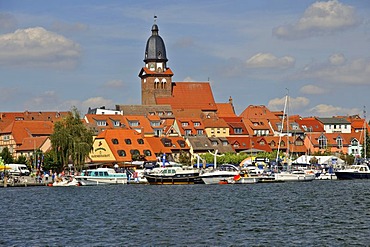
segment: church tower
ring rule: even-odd
[[[158,27],[156,23],[154,23],[151,30],[152,34],[149,38],[146,45],[144,62],[145,66],[140,70],[139,76],[141,79],[141,97],[142,105],[156,105],[156,97],[171,97],[172,93],[172,79],[173,73],[170,68],[167,68],[167,60],[165,45],[163,39],[159,35],[159,31]]]

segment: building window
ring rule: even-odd
[[[203,135],[203,130],[197,130],[197,135]]]
[[[188,126],[188,122],[182,122],[182,126]]]
[[[243,130],[242,132],[242,128],[234,128],[234,133],[237,134],[242,134]]]
[[[339,135],[336,140],[337,145],[339,149],[343,148],[343,140]]]
[[[195,127],[200,126],[200,122],[194,122],[194,125]]]
[[[120,121],[113,121],[113,125],[116,127],[119,127],[120,125]]]
[[[192,134],[191,130],[185,130],[185,135],[188,136]]]
[[[114,144],[119,144],[119,143],[118,139],[114,138],[112,140],[113,145]]]
[[[140,138],[141,139],[137,139],[138,144],[144,144],[144,140]]]
[[[126,156],[126,152],[123,150],[117,150],[118,155],[121,157],[125,157]]]
[[[222,141],[222,145],[225,146],[229,145],[228,144],[228,142],[226,141]]]
[[[217,146],[218,144],[218,142],[216,141],[212,141],[212,146]]]
[[[151,156],[151,151],[149,150],[144,150],[143,152],[145,156]]]
[[[132,144],[131,139],[125,139],[125,143],[129,145],[130,144]]]
[[[131,155],[133,156],[137,155],[141,155],[140,154],[139,150],[135,149],[131,149],[133,150],[130,150]]]
[[[132,127],[139,126],[139,121],[129,121],[129,125]]]
[[[98,120],[97,122],[97,126],[107,126],[107,124],[105,120]]]
[[[325,136],[320,136],[318,140],[320,150],[321,149],[326,149],[327,147],[327,140]]]
[[[151,126],[156,127],[156,126],[160,126],[160,121],[151,121]]]

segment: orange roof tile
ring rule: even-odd
[[[254,119],[265,119],[270,120],[275,119],[279,119],[279,117],[274,114],[265,106],[261,105],[257,106],[253,105],[250,105],[238,116],[249,119],[253,118]]]
[[[209,82],[177,82],[173,84],[173,88],[172,97],[156,98],[156,103],[160,105],[170,105],[174,109],[200,109],[205,111],[207,110],[216,111],[217,108]]]
[[[222,118],[227,117],[237,117],[237,115],[235,113],[233,105],[230,103],[216,103],[217,107],[217,115]]]
[[[97,136],[94,141],[94,150],[97,150],[96,146],[102,138],[105,140],[115,158],[116,162],[128,162],[132,161],[131,150],[139,150],[140,155],[144,155],[144,150],[149,150],[151,155],[145,157],[147,161],[152,161],[156,160],[154,152],[149,144],[141,134],[136,131],[129,129],[108,129]],[[126,155],[121,157],[118,150],[124,150]],[[131,145],[126,143],[125,139],[129,139],[131,141]],[[143,143],[140,143],[139,139],[143,140]],[[94,158],[91,159],[94,161]],[[95,151],[91,152],[94,153]]]
[[[18,145],[22,143],[23,139],[29,137],[46,136],[50,136],[53,132],[53,123],[50,121],[13,121],[10,125],[0,132],[2,134],[11,134]]]

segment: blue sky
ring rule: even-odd
[[[210,81],[216,102],[227,102],[231,95],[237,114],[241,113],[248,105],[265,105],[272,110],[283,110],[285,94],[290,96],[290,114],[299,114],[303,116],[326,116],[359,114],[363,117],[363,106],[370,107],[370,2],[361,0],[321,1],[295,0],[223,1],[219,0],[205,1],[155,1],[32,0],[0,0],[0,111],[65,111],[76,105],[83,115],[89,107],[105,106],[112,109],[117,104],[141,104],[139,71],[144,65],[143,61],[146,42],[150,35],[154,15],[158,16],[159,35],[164,39],[167,51],[168,65],[174,73],[173,81]]]

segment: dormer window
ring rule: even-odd
[[[107,122],[104,120],[97,120],[96,124],[97,122],[97,126],[107,126]]]
[[[129,125],[132,127],[140,126],[139,125],[139,121],[129,121]]]
[[[182,126],[184,127],[189,125],[188,122],[182,122]]]
[[[140,138],[141,139],[137,139],[138,144],[144,144],[144,140]]]
[[[132,144],[131,139],[125,139],[125,143],[128,145]]]

